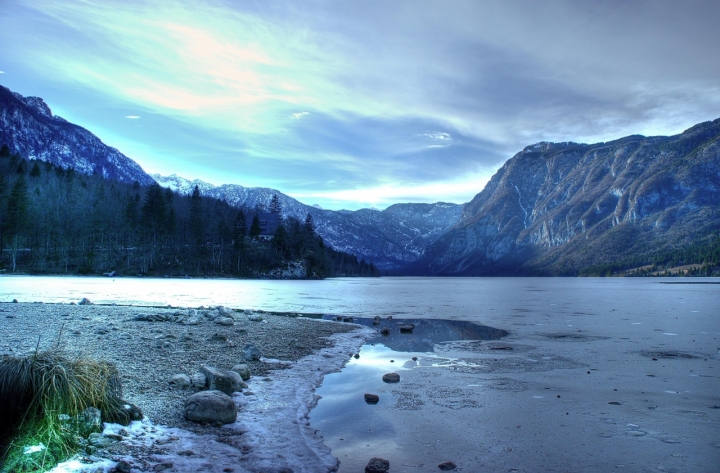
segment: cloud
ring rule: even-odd
[[[141,117],[137,115],[126,115],[125,118],[130,119],[137,120],[135,119],[140,119]]]
[[[712,61],[720,35],[713,19],[720,16],[720,3],[700,0],[690,8],[680,2],[649,0],[613,3],[612,8],[587,2],[559,1],[476,2],[459,0],[441,3],[400,0],[392,2],[332,2],[328,0],[309,0],[300,7],[291,1],[267,2],[108,0],[103,2],[38,0],[5,0],[2,11],[9,20],[0,32],[0,46],[11,75],[29,96],[48,91],[47,101],[93,131],[114,126],[98,117],[112,109],[113,117],[153,116],[152,120],[115,131],[116,139],[147,167],[182,174],[184,168],[207,180],[223,179],[338,199],[376,191],[389,202],[399,197],[393,189],[406,189],[404,196],[449,192],[458,186],[482,183],[504,161],[526,145],[538,141],[604,141],[635,133],[674,134],[700,121],[716,118],[720,105],[720,61]]]

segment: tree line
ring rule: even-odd
[[[292,263],[302,263],[310,278],[341,276],[376,276],[380,274],[373,265],[327,246],[316,232],[310,215],[304,222],[291,217],[282,218],[279,202],[275,197],[268,208],[234,208],[225,201],[202,196],[197,186],[191,195],[183,195],[155,184],[148,186],[110,181],[96,175],[87,175],[46,162],[29,160],[11,152],[6,145],[0,151],[0,270],[38,274],[97,274],[114,272],[119,275],[265,277],[286,268]],[[276,213],[280,223],[271,241],[261,241],[259,216],[264,211]]]

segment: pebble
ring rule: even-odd
[[[400,380],[400,375],[396,373],[387,373],[383,375],[382,380],[387,383],[398,383]]]

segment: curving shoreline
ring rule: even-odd
[[[191,460],[195,468],[204,463],[203,453],[212,456],[213,448],[201,448],[192,456],[177,454],[190,449],[172,449],[184,443],[214,444],[230,445],[238,454],[232,463],[236,472],[244,464],[276,467],[284,463],[278,456],[297,450],[299,457],[288,463],[296,471],[332,471],[338,464],[320,438],[303,420],[317,401],[313,393],[325,374],[342,368],[351,353],[358,349],[371,332],[352,325],[242,310],[230,310],[232,325],[222,325],[210,315],[217,309],[162,308],[130,306],[23,303],[0,303],[0,354],[22,355],[60,342],[70,353],[81,353],[114,363],[122,376],[125,398],[142,408],[148,419],[135,436],[129,428],[124,433],[132,434],[94,454],[93,466],[108,471],[120,459],[127,458],[142,471],[149,471],[163,461],[178,466]],[[183,401],[196,390],[171,387],[170,376],[180,373],[192,375],[205,363],[225,370],[243,361],[242,351],[247,342],[256,345],[263,354],[260,360],[247,362],[253,374],[247,391],[234,397],[239,409],[238,422],[224,427],[202,426],[183,419]],[[158,437],[159,444],[138,443],[137,439],[169,430],[175,434]],[[215,460],[207,463],[205,471],[222,471],[229,466]],[[273,439],[284,438],[288,443],[273,446]],[[60,471],[82,471],[91,465],[86,463],[81,469],[66,468]],[[311,465],[308,470],[296,466],[297,461]],[[136,320],[146,318],[165,321]],[[112,462],[101,462],[103,456]],[[167,441],[170,437],[183,441]],[[278,436],[277,428],[285,432]]]

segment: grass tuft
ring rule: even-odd
[[[82,435],[89,435],[81,414],[90,407],[95,407],[104,413],[119,411],[122,397],[120,378],[116,368],[112,364],[79,356],[73,357],[67,356],[61,348],[56,347],[24,357],[6,356],[0,359],[0,413],[0,472],[41,472],[68,458],[77,451]]]

